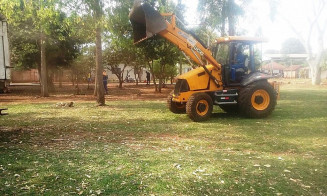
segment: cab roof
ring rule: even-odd
[[[259,37],[253,37],[237,36],[227,36],[225,37],[221,37],[216,39],[217,44],[218,43],[222,43],[237,42],[254,43],[260,43],[269,41],[265,38]]]

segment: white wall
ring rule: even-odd
[[[9,57],[9,48],[7,34],[7,23],[4,21],[0,21],[0,79],[10,79],[10,72],[9,68],[5,68],[10,66]]]
[[[124,75],[123,73],[124,79],[125,79],[127,75],[127,71],[130,79],[131,78],[135,80],[134,69],[132,68],[133,67],[127,66],[124,71]],[[116,75],[112,73],[113,72],[107,69],[105,69],[107,72],[109,78],[109,82],[117,82],[119,81],[117,76]],[[142,82],[145,81],[146,81],[146,69],[143,69],[141,73],[141,76],[140,77]],[[120,67],[122,71],[124,65],[122,63],[120,66],[119,64],[119,69]]]

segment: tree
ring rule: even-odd
[[[89,22],[90,26],[89,30],[84,28],[82,32],[75,33],[78,34],[82,34],[82,36],[86,36],[95,43],[96,52],[95,57],[96,66],[95,89],[94,94],[97,98],[96,101],[99,106],[104,106],[105,104],[104,88],[102,80],[103,67],[102,54],[102,35],[104,24],[104,12],[103,8],[105,7],[102,0],[64,0],[64,6],[71,11],[72,15],[76,15],[79,20],[85,19],[88,21],[81,21],[84,22]]]
[[[68,18],[63,12],[59,12],[59,14],[57,17],[58,22],[50,25],[49,28],[50,33],[46,47],[46,55],[47,57],[46,62],[48,70],[47,72],[48,78],[48,84],[50,91],[54,90],[54,86],[53,82],[55,73],[59,75],[59,87],[62,87],[62,70],[69,67],[77,56],[80,55],[81,50],[77,47],[80,43],[80,41],[71,36],[71,26],[65,24],[73,18]]]
[[[282,43],[281,52],[283,54],[304,54],[306,53],[305,48],[301,42],[301,41],[295,38],[290,38],[286,40]]]
[[[136,82],[136,85],[138,85],[138,82],[141,82],[141,77],[143,73],[143,69],[146,68],[146,64],[144,62],[145,59],[141,49],[140,48],[136,48],[136,61],[134,63],[134,74]]]
[[[115,3],[108,12],[108,25],[110,33],[106,36],[109,43],[110,41],[109,47],[106,54],[106,59],[108,64],[108,68],[118,77],[119,81],[119,88],[122,88],[122,84],[124,80],[124,71],[126,67],[133,67],[136,72],[140,70],[140,66],[139,54],[138,50],[133,43],[132,34],[132,27],[130,24],[128,16],[130,9],[134,3],[129,0],[122,0],[120,1],[116,1]]]
[[[75,84],[76,94],[79,94],[80,89],[79,88],[79,84],[81,81],[85,81],[88,76],[89,73],[90,75],[91,70],[90,70],[92,66],[93,68],[94,63],[94,59],[93,56],[89,55],[80,55],[75,59],[73,63],[71,63],[71,79],[73,83],[74,86]]]
[[[277,12],[279,11],[274,6],[275,15],[280,16],[282,20],[286,21],[303,45],[309,57],[308,56],[307,62],[310,67],[312,76],[312,85],[319,85],[321,82],[321,66],[323,59],[324,46],[324,42],[326,38],[327,32],[327,15],[325,14],[327,11],[327,2],[324,0],[319,0],[315,1],[305,1],[306,6],[297,10],[299,12],[306,13],[306,20],[303,21],[301,26],[295,26],[293,22],[289,18],[289,17]],[[303,25],[309,25],[308,31],[303,31]],[[276,5],[276,3],[273,4]]]
[[[94,69],[95,67],[95,47],[93,46],[87,46],[81,49],[81,54],[76,58],[74,60],[70,65],[71,71],[71,80],[73,84],[74,86],[76,81],[77,86],[78,84],[78,83],[86,78],[88,78]],[[89,88],[89,82],[88,84],[88,90]]]
[[[226,23],[227,21],[228,29],[228,35],[232,36],[236,34],[236,30],[237,18],[241,16],[244,12],[242,6],[239,5],[235,3],[235,0],[222,0],[218,1],[214,0],[199,0],[198,9],[200,12],[202,17],[201,21],[207,26],[212,26],[210,27],[214,29],[220,31],[221,36],[225,36],[227,34],[226,31]],[[243,3],[246,2],[245,0]]]
[[[104,88],[102,80],[103,65],[102,64],[102,39],[101,41],[102,27],[101,20],[103,16],[102,4],[101,0],[92,0],[88,3],[90,7],[94,12],[94,16],[93,16],[96,22],[95,28],[96,32],[96,80],[96,88],[97,102],[99,106],[101,106],[105,105]]]
[[[180,59],[180,52],[177,47],[163,38],[158,36],[155,36],[151,38],[140,43],[139,45],[142,50],[144,54],[144,58],[148,68],[152,76],[153,82],[155,86],[155,91],[161,92],[162,85],[165,80],[168,76],[167,71],[171,69],[168,68],[172,66],[174,67]],[[159,79],[159,84],[158,86],[155,79]]]
[[[155,49],[160,55],[159,59],[158,60],[158,64],[159,66],[155,69],[154,73],[159,80],[159,83],[158,90],[161,94],[162,85],[165,80],[170,77],[171,77],[171,73],[168,73],[172,70],[174,70],[175,66],[179,59],[179,55],[180,53],[177,48],[172,45],[172,44],[168,42],[164,42],[161,46],[161,47]]]
[[[18,2],[12,1],[2,1],[3,5],[0,7],[9,8],[13,8],[5,11],[10,19],[9,34],[11,45],[11,61],[15,68],[16,69],[26,69],[37,68],[41,79],[45,78],[47,82],[43,81],[42,88],[42,94],[48,91],[54,90],[53,79],[54,73],[64,67],[67,67],[76,56],[78,52],[76,45],[77,41],[70,38],[70,28],[65,24],[69,20],[67,17],[59,8],[54,9],[53,7],[59,5],[61,1],[57,1],[41,2],[42,1],[36,2],[22,1]],[[41,44],[40,37],[40,29],[42,25],[46,31],[44,35],[46,37],[46,41]],[[41,26],[36,26],[40,21],[36,22],[34,21],[48,16],[51,22],[44,22]],[[47,12],[45,11],[40,12],[40,6],[45,3],[49,5],[48,9],[53,9]],[[43,70],[45,73],[46,77],[40,75]],[[43,67],[41,70],[41,58],[43,61]],[[43,52],[42,59],[41,56],[41,48]],[[45,64],[47,68],[43,68]],[[36,15],[30,16],[36,13]]]
[[[154,73],[154,61],[158,59],[160,54],[156,53],[158,52],[153,49],[157,46],[157,42],[155,40],[159,38],[157,36],[153,37],[153,38],[145,40],[137,45],[139,46],[139,47],[143,54],[144,61],[152,76],[153,82],[155,89],[156,93],[158,90],[158,89],[156,81],[156,77]]]
[[[108,48],[105,52],[104,59],[105,57],[106,67],[106,68],[110,70],[113,74],[115,74],[119,81],[119,88],[122,88],[122,85],[124,81],[124,72],[126,68],[129,64],[129,61],[128,63],[124,63],[127,62],[122,59],[128,59],[126,58],[127,54],[124,53],[124,51],[123,47],[121,51],[112,50],[111,48]]]
[[[46,59],[46,45],[48,41],[48,37],[51,33],[50,26],[58,22],[59,11],[55,8],[58,2],[56,0],[38,1],[16,1],[4,0],[0,2],[0,11],[5,15],[9,22],[14,28],[25,36],[28,35],[33,39],[38,40],[39,52],[40,56],[41,88],[41,96],[45,97],[49,96],[48,87],[48,81]],[[25,46],[28,46],[27,50],[28,50],[27,54],[35,54],[36,48],[32,44],[24,43]],[[26,28],[19,29],[19,27],[22,27],[22,24],[25,24]],[[19,57],[19,55],[15,57]]]
[[[143,57],[151,74],[155,88],[155,91],[161,92],[163,82],[167,77],[167,73],[168,67],[173,66],[181,59],[181,54],[175,45],[158,36],[153,36],[153,37],[142,42],[138,44],[144,55]],[[160,13],[168,13],[175,12],[179,19],[183,21],[183,16],[182,11],[184,7],[179,0],[178,6],[166,1],[149,1],[150,4],[157,9]],[[159,86],[157,86],[156,79],[159,79]]]
[[[281,51],[280,52],[285,55],[284,56],[282,59],[282,62],[285,62],[287,66],[288,65],[298,64],[302,65],[305,63],[305,59],[303,58],[293,59],[295,58],[290,58],[288,54],[306,54],[306,51],[304,46],[303,45],[298,39],[294,38],[289,38],[282,43]]]
[[[170,81],[172,85],[173,83],[174,78],[177,76],[177,66],[169,64],[167,64],[163,66],[159,60],[155,60],[157,61],[154,61],[154,73],[157,77],[158,75],[159,80],[161,80],[161,84],[165,84],[168,81]],[[159,87],[159,92],[161,92],[161,88],[164,86]],[[160,82],[159,81],[159,86],[160,86]]]

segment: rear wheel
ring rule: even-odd
[[[186,112],[186,104],[184,103],[173,102],[172,100],[173,96],[172,93],[170,93],[167,99],[167,105],[170,111],[177,114],[182,114]]]
[[[213,108],[213,103],[212,99],[208,94],[204,93],[195,93],[189,98],[186,104],[186,112],[191,119],[196,122],[203,121],[207,120],[211,116]]]
[[[267,116],[271,114],[271,113],[274,109],[276,105],[276,98],[277,100],[276,92],[272,86],[266,81],[259,81],[251,84],[247,86],[240,90],[238,102],[239,106],[240,112],[244,115],[251,118],[262,118]]]

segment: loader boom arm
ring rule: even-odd
[[[211,64],[220,69],[220,66],[218,62],[212,57],[211,52],[210,50],[205,48],[203,45],[190,35],[177,27],[176,28],[175,15],[173,14],[162,14],[162,16],[167,16],[171,17],[171,22],[170,24],[167,20],[166,22],[167,24],[167,28],[159,33],[160,35],[168,40],[174,44],[181,50],[186,54],[195,62],[200,66],[205,65],[205,61],[207,61]]]
[[[215,77],[211,73],[207,68],[206,65],[208,63],[212,64],[216,69],[220,70],[221,66],[213,57],[210,50],[206,48],[197,40],[194,37],[177,27],[176,26],[176,18],[174,14],[168,13],[161,14],[153,8],[150,4],[146,3],[141,3],[143,1],[135,0],[134,5],[129,15],[129,17],[133,27],[134,43],[140,42],[156,34],[160,35],[169,41],[174,44],[182,51],[187,55],[197,64],[202,67],[209,76],[213,81],[217,87],[222,86],[222,81],[220,81]],[[165,17],[170,17],[170,22],[164,18]]]
[[[206,67],[206,61],[214,66],[219,70],[221,69],[221,66],[213,57],[210,50],[206,48],[198,41],[192,36],[177,27],[176,26],[176,22],[175,15],[166,13],[160,15],[167,17],[171,17],[171,23],[169,23],[166,19],[167,28],[162,31],[158,33],[160,35],[169,41],[174,44],[182,51],[192,59],[195,63],[204,68],[207,73],[208,73],[210,78],[214,81],[214,83],[218,86],[222,85],[220,81],[210,73],[210,72]]]

